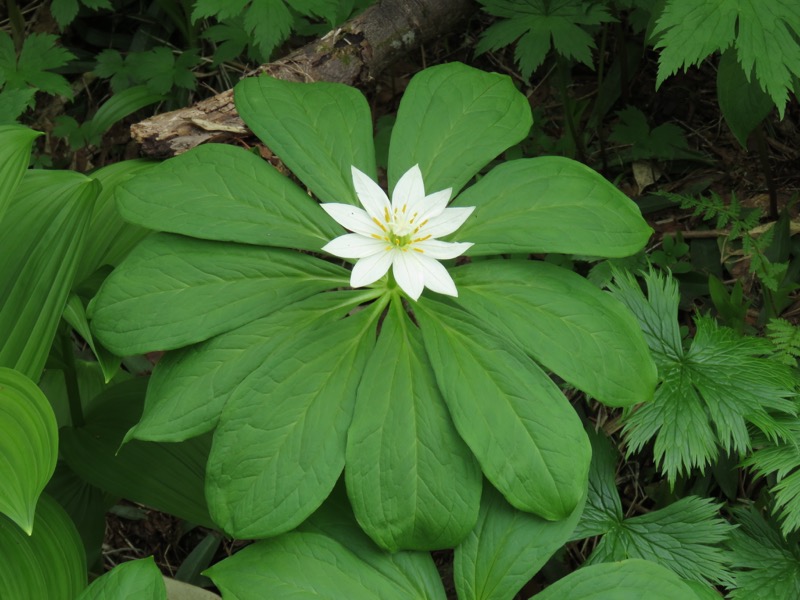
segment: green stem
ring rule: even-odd
[[[85,424],[78,382],[73,343],[71,332],[69,329],[65,329],[60,333],[64,365],[65,363],[64,373],[70,414],[73,427],[80,427]]]
[[[763,124],[759,124],[753,132],[757,152],[761,168],[764,174],[768,190],[769,198],[769,219],[778,219],[777,191],[773,177],[769,161],[769,154],[765,135],[764,133]]]
[[[20,54],[24,41],[24,36],[25,26],[24,19],[17,3],[16,0],[7,0],[7,6],[11,32],[15,47],[16,53]]]
[[[572,112],[572,103],[568,91],[569,70],[567,61],[559,55],[557,65],[559,90],[561,94],[567,128],[572,139],[575,145],[578,161],[585,162],[586,154],[583,142],[578,133]]]

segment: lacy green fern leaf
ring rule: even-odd
[[[800,547],[796,536],[789,536],[786,540],[781,536],[774,523],[766,521],[755,509],[735,510],[735,515],[740,527],[732,532],[729,544],[731,551],[732,566],[737,569],[735,573],[736,588],[731,593],[732,600],[793,600],[800,597]]]
[[[542,63],[551,47],[562,56],[579,61],[592,68],[591,50],[595,47],[592,37],[582,26],[596,25],[614,20],[603,5],[578,0],[479,0],[486,12],[503,19],[490,26],[484,33],[476,48],[478,54],[510,45],[516,41],[515,57],[520,66],[521,73],[527,80]]]
[[[783,319],[777,318],[771,320],[767,325],[766,332],[768,339],[774,344],[776,351],[776,357],[787,365],[793,366],[797,366],[797,361],[800,356],[800,329]]]
[[[655,562],[673,570],[683,578],[709,585],[733,585],[733,579],[727,565],[728,558],[722,544],[730,535],[732,527],[718,515],[719,505],[712,500],[691,496],[682,499],[666,507],[647,514],[628,518],[623,517],[621,502],[616,486],[615,476],[618,454],[602,434],[589,432],[593,453],[589,479],[589,491],[583,515],[572,539],[577,539],[597,535],[604,535],[585,564],[617,561],[632,558],[641,558]]]
[[[752,446],[747,424],[752,423],[772,435],[779,427],[772,413],[795,414],[794,397],[797,379],[791,369],[772,358],[771,344],[766,339],[739,336],[731,329],[719,326],[709,317],[696,317],[696,334],[686,350],[681,343],[677,321],[678,299],[677,284],[671,279],[652,271],[644,275],[648,291],[647,299],[631,274],[618,274],[611,288],[612,294],[630,308],[639,320],[658,368],[661,381],[652,402],[638,406],[627,413],[624,427],[629,453],[636,453],[655,437],[654,452],[657,463],[672,485],[677,476],[708,465],[717,458],[719,451],[744,453]]]
[[[664,11],[658,21],[653,34],[662,34],[655,46],[661,49],[657,85],[682,68],[698,64],[712,53],[734,46],[740,63],[749,81],[753,71],[762,89],[766,91],[778,108],[782,119],[793,77],[800,77],[800,45],[797,38],[800,34],[800,5],[794,0],[667,0]]]

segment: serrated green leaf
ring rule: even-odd
[[[4,481],[0,489],[0,514],[5,514],[27,534],[31,534],[34,528],[34,514],[39,496],[55,470],[58,451],[58,431],[55,417],[47,399],[32,381],[19,372],[0,366],[0,480]]]
[[[327,242],[343,233],[342,229],[306,194],[264,160],[240,148],[219,144],[206,144],[160,164],[151,171],[124,184],[117,193],[120,212],[128,221],[153,229],[206,239],[319,251]]]
[[[579,276],[562,268],[542,262],[507,260],[478,261],[451,271],[459,292],[458,304],[484,321],[489,327],[511,340],[540,363],[573,385],[612,406],[625,406],[650,400],[656,385],[656,369],[648,355],[647,347],[637,323],[624,306]]]
[[[79,263],[93,206],[100,187],[96,182],[76,173],[64,171],[27,171],[23,178],[0,226],[0,236],[5,250],[0,254],[0,340],[0,365],[15,368],[34,380],[38,380],[46,360]]]
[[[476,50],[480,53],[501,48],[517,41],[515,56],[524,78],[529,79],[534,71],[541,65],[552,45],[556,52],[564,57],[578,60],[593,69],[591,51],[595,46],[593,38],[581,25],[596,25],[615,20],[603,5],[576,0],[563,0],[559,2],[549,2],[545,0],[479,0],[487,13],[508,18],[492,25],[484,32]]]
[[[267,537],[291,530],[316,510],[330,493],[344,466],[346,437],[352,417],[358,383],[375,338],[378,313],[374,307],[313,331],[300,332],[280,352],[269,357],[233,392],[220,417],[208,463],[206,493],[213,519],[227,532],[239,538]]]
[[[481,510],[478,523],[471,533],[455,550],[454,579],[460,600],[506,600],[514,596],[568,539],[583,511],[583,501],[578,504],[569,517],[560,521],[547,521],[536,516],[516,510],[510,506],[494,488],[486,483],[481,501]]]
[[[688,350],[683,349],[676,320],[678,305],[677,285],[671,280],[652,271],[645,275],[648,291],[647,299],[632,276],[617,276],[611,290],[639,319],[659,370],[660,383],[653,401],[627,415],[625,429],[629,453],[637,452],[655,436],[654,452],[657,462],[672,484],[679,473],[687,473],[694,468],[702,468],[714,460],[720,449],[744,453],[751,445],[747,422],[769,429],[775,425],[771,410],[795,415],[795,408],[791,399],[795,393],[796,379],[789,367],[770,358],[771,344],[764,339],[738,336],[733,330],[718,326],[711,318],[701,317],[696,318],[697,332]]]
[[[327,289],[347,285],[349,278],[346,270],[311,256],[283,250],[212,242],[159,233],[144,239],[106,280],[88,310],[94,333],[104,345],[120,356],[155,350],[167,350],[199,342],[266,315],[288,304]]]
[[[620,152],[620,162],[655,159],[665,160],[686,159],[702,159],[703,155],[697,152],[689,150],[688,142],[684,130],[672,123],[665,123],[651,129],[646,117],[643,112],[634,107],[627,107],[617,113],[620,119],[609,136],[609,140],[632,147]]]
[[[41,133],[19,125],[1,125],[0,130],[0,222],[2,221],[15,192],[27,169],[29,163],[32,143]]]
[[[682,578],[698,581],[706,585],[716,585],[733,586],[733,579],[727,565],[729,558],[720,545],[731,535],[732,526],[718,515],[720,505],[714,504],[712,499],[687,496],[664,508],[639,516],[628,518],[605,534],[586,563],[593,564],[636,558],[652,561],[672,570]]]
[[[796,536],[792,536],[787,540],[783,538],[775,525],[767,522],[755,509],[735,511],[736,521],[741,527],[733,531],[730,546],[732,554],[731,564],[735,569],[736,588],[730,593],[733,600],[789,600],[800,596],[800,556]]]
[[[608,257],[620,257],[634,254],[646,244],[652,232],[634,203],[600,175],[584,165],[559,156],[510,161],[496,167],[457,198],[452,206],[476,206],[475,212],[458,231],[459,238],[476,244],[466,253],[473,256],[503,253],[556,252]]]
[[[428,193],[449,188],[456,194],[482,168],[506,149],[522,140],[527,135],[532,123],[530,106],[526,98],[516,90],[510,78],[498,74],[484,72],[459,63],[450,63],[426,69],[413,77],[407,88],[399,106],[396,123],[392,131],[389,154],[389,189],[393,189],[401,175],[417,164],[421,169]]]
[[[66,427],[61,429],[61,454],[71,469],[86,481],[117,496],[129,499],[208,527],[213,527],[204,498],[204,471],[210,445],[210,436],[201,437],[175,444],[133,441],[120,448],[123,437],[141,413],[147,380],[135,379],[108,388],[95,399],[85,414],[86,424],[82,427]]]
[[[161,359],[155,368],[149,385],[143,414],[139,422],[125,438],[155,441],[181,441],[213,429],[225,404],[241,382],[271,355],[282,352],[283,347],[294,342],[299,332],[315,329],[340,318],[361,303],[373,298],[362,291],[342,291],[319,294],[290,305],[267,316],[193,346],[168,353]]]
[[[75,598],[86,585],[86,562],[81,540],[70,519],[57,503],[46,495],[42,495],[36,507],[35,528],[32,535],[26,535],[14,523],[0,514],[0,555],[3,559],[0,563],[0,588],[4,597],[16,599]]]
[[[423,334],[424,344],[439,386],[457,429],[478,460],[485,475],[513,506],[553,521],[568,517],[584,494],[590,458],[590,447],[578,417],[567,400],[546,374],[517,348],[468,313],[450,308],[423,297],[414,308]]]
[[[346,474],[347,488],[359,523],[376,543],[391,552],[401,549],[428,550],[453,547],[466,537],[477,521],[481,490],[481,472],[471,452],[457,433],[437,386],[416,326],[410,321],[399,303],[394,303],[382,324],[379,340],[366,366],[358,392],[354,418],[347,435]]]
[[[354,88],[339,84],[325,83],[294,83],[263,76],[242,80],[233,91],[237,110],[252,131],[269,146],[304,184],[322,201],[358,204],[353,186],[351,167],[354,166],[376,180],[375,156],[369,107],[363,95]]]
[[[16,124],[18,119],[27,109],[32,108],[35,103],[36,88],[28,88],[26,89],[0,89],[0,125],[5,125]],[[0,85],[2,85],[2,77],[0,74]]]
[[[585,507],[571,539],[576,540],[604,534],[623,522],[623,512],[620,496],[616,486],[616,474],[619,455],[612,445],[610,440],[604,433],[587,430],[592,447],[592,458],[589,473],[588,493]]]
[[[652,562],[636,559],[631,559],[619,562],[588,566],[573,572],[533,597],[532,600],[640,600],[644,595],[650,600],[699,600],[693,590],[673,572]]]
[[[97,579],[78,596],[76,600],[120,600],[130,598],[134,598],[142,600],[167,600],[167,595],[163,577],[155,563],[153,557],[151,556],[142,559],[121,563]]]
[[[717,72],[717,99],[724,118],[732,132],[743,148],[747,148],[747,139],[750,134],[771,111],[774,105],[770,97],[760,89],[756,81],[749,81],[747,75],[737,61],[734,49],[729,49],[722,54]]]
[[[0,46],[6,46],[0,50],[0,69],[7,88],[20,89],[30,86],[49,94],[60,95],[72,98],[72,90],[65,77],[49,71],[63,66],[76,57],[74,54],[61,47],[56,45],[58,38],[54,35],[39,33],[33,33],[26,36],[19,56],[15,56],[10,36],[5,31],[0,31]]]
[[[72,22],[77,15],[79,6],[78,0],[52,0],[50,7],[50,12],[62,31],[68,25]]]

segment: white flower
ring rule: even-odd
[[[392,266],[396,283],[411,299],[418,300],[425,286],[436,292],[452,296],[458,295],[454,282],[439,260],[455,258],[471,247],[472,243],[451,243],[435,239],[451,233],[461,226],[475,208],[446,208],[452,193],[451,187],[426,196],[421,172],[417,164],[400,178],[394,189],[391,202],[384,191],[366,174],[352,166],[353,181],[358,198],[365,210],[348,204],[330,203],[320,205],[338,223],[352,232],[336,238],[321,249],[341,258],[358,259],[352,271],[350,285],[357,288],[369,285],[384,276]]]

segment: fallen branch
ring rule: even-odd
[[[252,72],[248,76],[264,73],[283,80],[307,82],[314,81],[338,82],[356,86],[367,83],[402,54],[449,31],[474,10],[472,0],[383,0],[324,37]],[[239,117],[234,106],[232,90],[228,90],[189,107],[158,115],[135,124],[131,128],[132,137],[140,144],[143,155],[154,157],[174,156],[209,140],[249,135],[249,131]]]

